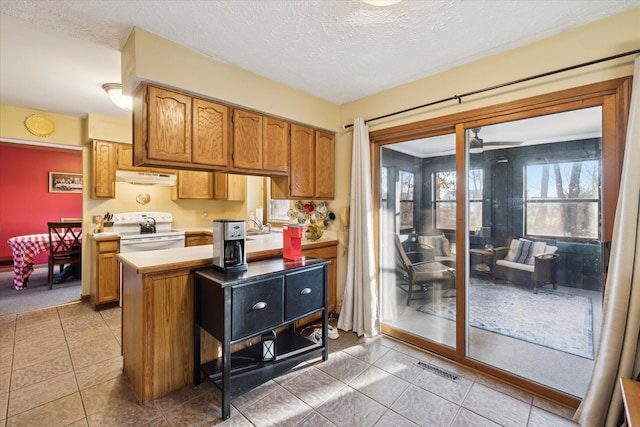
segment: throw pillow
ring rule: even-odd
[[[428,245],[434,248],[434,256],[450,256],[449,249],[449,242],[444,235],[440,235],[436,236],[419,236],[419,242]]]
[[[532,244],[531,248],[528,254],[523,263],[530,265],[534,265],[535,261],[535,256],[544,253],[546,248],[546,242],[535,242],[520,238],[521,241],[531,242]]]
[[[509,251],[508,252],[504,259],[507,261],[515,262],[515,259],[519,252],[521,242],[517,239],[512,239],[510,243]]]

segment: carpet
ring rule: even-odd
[[[533,294],[531,289],[504,283],[495,283],[473,279],[467,293],[469,304],[470,325],[474,327],[593,360],[594,356],[593,333],[593,311],[591,298],[559,292],[555,290],[539,289],[539,294]],[[455,320],[456,316],[455,310],[456,298],[450,297],[428,302],[416,310],[450,320]]]
[[[53,289],[48,290],[48,266],[36,267],[29,279],[28,285],[26,289],[16,290],[13,285],[13,270],[5,270],[0,273],[0,316],[50,307],[80,301],[82,292],[81,280],[71,280],[58,284],[54,284]]]

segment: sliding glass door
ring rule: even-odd
[[[409,342],[529,390],[575,407],[586,390],[600,333],[602,297],[606,283],[607,253],[612,233],[624,145],[628,81],[621,79],[568,91],[497,106],[371,133],[374,161],[381,328],[384,333]]]
[[[602,149],[602,107],[590,108],[466,129],[466,144],[469,149],[467,168],[467,223],[469,266],[466,287],[466,315],[467,357],[574,396],[583,397],[593,365],[594,351],[600,328],[602,293]]]
[[[380,147],[379,191],[380,273],[381,313],[382,323],[402,334],[428,340],[434,344],[454,349],[456,345],[456,312],[455,308],[456,282],[456,191],[455,134],[451,133]],[[445,313],[440,312],[444,306],[448,307]]]

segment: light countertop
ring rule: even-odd
[[[185,268],[190,269],[204,267],[211,265],[213,261],[213,245],[201,245],[182,248],[142,252],[135,252],[118,255],[118,260],[122,263],[134,268],[138,274],[161,272]],[[252,236],[248,236],[246,242],[247,259],[249,262],[262,259],[281,256],[283,244],[283,234],[275,231],[274,233]],[[334,245],[338,243],[337,232],[333,230],[326,230],[322,238],[315,241],[302,240],[302,249],[308,249]]]

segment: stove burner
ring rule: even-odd
[[[147,229],[142,226],[141,227],[140,234],[155,234],[155,228],[151,229]]]

